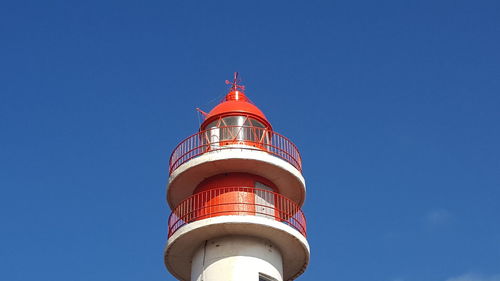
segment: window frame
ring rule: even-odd
[[[277,279],[261,272],[259,272],[258,281],[278,281]]]

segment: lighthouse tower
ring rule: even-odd
[[[170,175],[167,190],[167,201],[172,210],[168,223],[168,240],[164,254],[166,267],[178,280],[205,281],[281,281],[294,279],[304,272],[309,260],[309,247],[306,237],[306,221],[301,208],[305,199],[306,189],[302,171],[302,163],[298,149],[290,140],[274,131],[271,124],[263,113],[244,93],[244,87],[238,84],[238,77],[236,72],[233,82],[225,81],[232,86],[224,99],[208,113],[204,113],[205,118],[198,132],[182,141],[171,154],[169,167]]]

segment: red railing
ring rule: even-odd
[[[278,157],[288,162],[300,171],[302,170],[301,158],[297,147],[289,140],[285,137],[277,133],[267,129],[258,127],[240,126],[224,126],[205,130],[191,136],[180,143],[173,151],[170,158],[170,165],[169,169],[171,173],[184,163],[206,152],[233,148],[238,144],[238,148],[265,151]]]
[[[185,225],[192,222],[212,217],[232,215],[247,216],[255,216],[264,217],[284,223],[298,230],[302,235],[306,236],[306,219],[300,207],[293,201],[275,192],[262,189],[246,187],[223,187],[209,190],[194,194],[183,201],[173,210],[169,218],[168,227],[169,225],[168,234],[169,237],[180,228]]]

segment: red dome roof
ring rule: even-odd
[[[239,115],[247,115],[252,117],[260,121],[270,128],[271,128],[271,125],[261,110],[251,102],[249,98],[241,91],[237,90],[233,90],[227,94],[220,104],[214,107],[205,117],[205,119],[201,126],[202,130],[205,125],[221,117]]]

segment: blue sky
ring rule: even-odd
[[[90,1],[5,1],[0,4],[0,195],[0,280],[104,280],[174,280],[163,267],[162,252],[166,240],[168,209],[165,200],[169,153],[180,140],[196,132],[199,122],[195,108],[211,109],[227,90],[224,80],[231,78],[234,71],[240,71],[249,97],[264,111],[276,130],[296,143],[302,153],[308,190],[305,206],[312,254],[309,270],[298,280],[387,281],[500,281],[500,4],[494,1]]]

